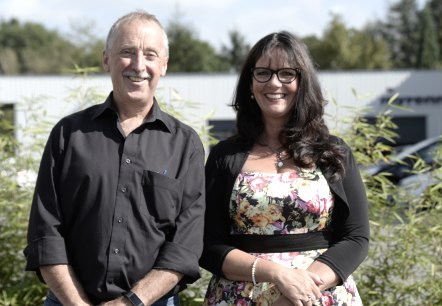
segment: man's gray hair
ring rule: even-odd
[[[164,47],[166,54],[166,56],[169,56],[169,43],[168,39],[167,34],[163,27],[159,21],[154,15],[150,14],[143,10],[137,10],[137,11],[129,13],[119,18],[112,26],[109,31],[106,41],[105,49],[108,53],[112,47],[115,34],[120,26],[135,20],[139,20],[148,22],[152,22],[158,25],[161,29],[163,33],[163,37]]]

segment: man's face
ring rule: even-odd
[[[107,49],[103,54],[103,64],[105,71],[109,72],[111,76],[113,87],[113,95],[117,104],[134,103],[141,103],[150,106],[153,102],[153,97],[160,77],[165,75],[167,68],[168,56],[167,58],[164,42],[163,31],[156,23],[138,20],[134,20],[120,25],[116,32],[108,51]]]

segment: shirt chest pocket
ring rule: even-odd
[[[141,211],[147,210],[147,214],[154,218],[159,229],[167,233],[175,227],[175,220],[180,210],[183,191],[183,184],[179,181],[173,178],[149,170],[145,170],[143,173],[142,183],[145,203],[145,208],[141,206]]]

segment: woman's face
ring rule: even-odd
[[[261,110],[262,114],[264,120],[280,120],[285,123],[292,108],[295,102],[296,95],[298,90],[298,77],[290,83],[282,83],[274,72],[268,81],[263,83],[259,82],[253,77],[251,89],[257,103]],[[295,68],[297,67],[290,66],[285,59],[287,58],[280,49],[274,48],[271,52],[271,57],[265,56],[259,58],[254,67],[268,68],[275,71],[284,68]],[[284,77],[286,75],[281,73],[280,77]]]

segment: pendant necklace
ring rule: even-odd
[[[283,150],[279,149],[280,150],[275,149],[269,145],[267,144],[266,146],[270,148],[276,155],[277,162],[276,165],[279,169],[280,168],[284,166],[284,162],[282,158],[282,156]]]

